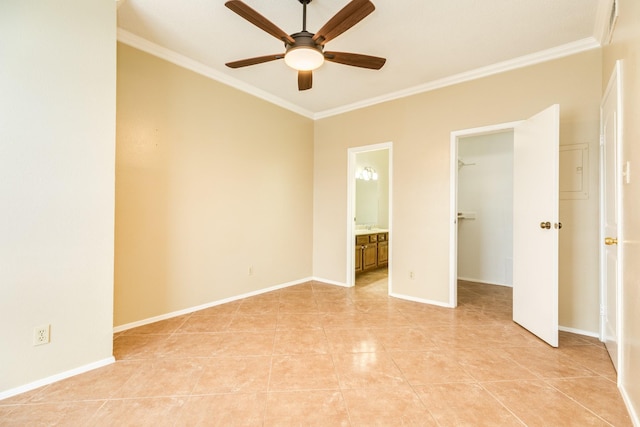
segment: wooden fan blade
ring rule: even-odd
[[[328,21],[313,37],[313,41],[322,45],[346,31],[359,22],[375,10],[375,6],[368,0],[353,0]]]
[[[259,13],[240,0],[230,0],[225,3],[225,6],[240,16],[278,39],[293,45],[295,40],[274,24]]]
[[[298,87],[299,91],[301,91],[311,89],[312,85],[312,71],[298,71]]]
[[[324,51],[324,56],[327,61],[358,67],[379,70],[385,64],[386,60],[385,58],[353,53],[338,52]]]
[[[275,55],[270,55],[264,56],[245,59],[227,63],[225,65],[231,68],[238,68],[262,63],[284,58],[284,54],[277,54]]]

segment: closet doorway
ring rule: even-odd
[[[513,129],[492,133],[458,138],[458,175],[457,246],[457,286],[458,304],[485,307],[486,312],[493,317],[504,319],[512,319],[513,255]]]
[[[458,280],[479,283],[512,287],[513,283],[513,130],[458,138],[458,237],[457,272]]]
[[[512,130],[513,163],[512,202],[512,218],[508,219],[508,208],[502,207],[498,213],[498,223],[478,233],[475,241],[491,242],[492,246],[471,247],[474,259],[483,258],[481,251],[496,250],[503,254],[493,263],[481,262],[471,266],[467,274],[483,274],[472,279],[487,282],[511,279],[513,284],[513,320],[554,347],[558,346],[558,234],[563,225],[559,220],[559,105],[555,104],[523,121],[452,132],[451,139],[451,208],[452,220],[450,246],[450,306],[457,307],[458,295],[459,251],[458,234],[462,240],[469,230],[459,230],[468,222],[480,223],[479,206],[459,206],[459,175],[467,169],[477,168],[480,157],[474,162],[471,157],[464,159],[459,151],[459,142],[471,137],[484,137]],[[504,186],[506,178],[501,181],[494,181],[489,191],[494,192]],[[509,256],[507,249],[509,239],[513,242],[511,264],[507,260]],[[480,181],[480,177],[471,182],[471,193],[480,191],[476,186]],[[508,238],[509,227],[513,238]],[[503,223],[513,222],[510,227]],[[461,265],[460,270],[469,267]],[[490,205],[498,203],[493,200]]]

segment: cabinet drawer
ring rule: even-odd
[[[363,235],[361,236],[356,236],[356,245],[365,245],[369,243],[369,236],[367,235]]]
[[[385,241],[387,240],[387,236],[386,233],[382,233],[384,234],[379,234],[378,233],[377,238],[379,242]]]
[[[374,235],[369,235],[369,241],[370,243],[374,243],[377,242],[377,235],[373,234]]]

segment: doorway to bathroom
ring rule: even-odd
[[[347,226],[347,285],[379,292],[383,291],[388,294],[391,290],[391,221],[392,143],[385,143],[348,149],[348,164],[349,172]]]

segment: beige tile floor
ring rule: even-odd
[[[561,332],[560,349],[550,348],[511,321],[511,289],[463,282],[459,285],[459,308],[454,310],[388,298],[385,270],[359,277],[357,287],[350,289],[312,282],[215,307],[120,333],[113,338],[116,363],[0,402],[0,426],[68,425],[73,426],[500,426],[627,426],[631,424],[615,384],[615,374],[605,349],[597,340]]]

